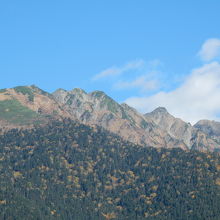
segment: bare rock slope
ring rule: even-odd
[[[164,146],[170,148],[174,147],[176,144],[180,144],[184,148],[184,144],[180,143],[178,139],[173,138],[168,134],[160,129],[155,123],[146,121],[144,117],[134,109],[125,104],[120,105],[111,98],[104,93],[100,91],[96,91],[88,93],[80,89],[75,89],[71,91],[66,91],[62,89],[59,89],[52,94],[56,101],[60,103],[65,111],[72,115],[72,117],[79,120],[84,123],[92,125],[95,124],[103,127],[119,135],[125,139],[138,144],[151,146],[158,147]]]
[[[178,118],[176,118],[170,114],[168,112],[165,108],[161,107],[160,107],[149,113],[145,114],[144,117],[148,120],[153,120],[153,122],[157,124],[161,129],[167,131],[168,134],[174,138],[175,138],[181,141],[186,145],[188,149],[206,150],[210,150],[214,151],[214,150],[219,148],[220,147],[216,140],[214,139],[207,133],[195,126],[193,126],[189,123],[187,123],[182,120]]]

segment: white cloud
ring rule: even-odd
[[[145,93],[150,91],[151,92],[157,90],[155,89],[159,89],[160,83],[161,72],[158,69],[163,65],[161,61],[158,59],[151,60],[149,61],[145,61],[141,59],[133,61],[132,61],[120,67],[115,66],[107,69],[101,72],[93,77],[92,80],[95,81],[102,79],[111,78],[112,86],[112,88],[118,90],[122,90],[137,89],[138,91],[145,92]]]
[[[121,75],[122,74],[128,71],[132,70],[139,69],[144,66],[145,62],[142,60],[134,60],[136,61],[132,61],[120,67],[114,66],[105,70],[104,70],[101,72],[97,74],[91,79],[96,80],[97,80],[108,77]]]
[[[212,62],[192,71],[185,80],[180,87],[169,92],[159,92],[153,96],[147,97],[134,97],[128,98],[125,102],[135,108],[144,113],[149,112],[159,106],[163,106],[167,108],[170,113],[177,117],[181,118],[186,121],[194,123],[201,119],[213,119],[218,120],[217,116],[220,112],[220,64],[217,62]]]
[[[135,79],[131,81],[121,81],[117,82],[114,86],[114,88],[119,89],[130,89],[137,88],[143,91],[152,90],[156,90],[154,89],[158,88],[159,84],[158,80],[154,79],[149,79],[149,74],[144,75],[140,76]]]
[[[201,49],[198,54],[203,61],[210,61],[219,56],[220,54],[220,39],[214,38],[210,39],[209,39],[203,44]]]

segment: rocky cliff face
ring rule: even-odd
[[[165,108],[161,107],[158,108],[153,111],[153,112],[145,114],[144,117],[148,120],[153,120],[161,129],[165,130],[173,137],[183,141],[186,145],[188,147],[192,146],[191,145],[191,142],[192,134],[194,131],[194,129],[190,124],[186,123],[180,119],[176,118],[169,114]]]
[[[169,114],[167,110],[163,107],[159,107],[150,113],[145,114],[144,117],[148,120],[153,120],[153,122],[157,124],[161,129],[167,131],[170,136],[177,139],[182,141],[186,145],[188,149],[194,149],[205,150],[209,149],[213,150],[217,148],[219,148],[219,144],[207,133],[203,130],[193,126],[189,123],[187,123],[182,120],[178,118],[176,118]]]
[[[220,122],[213,121],[207,120],[201,120],[195,124],[194,127],[199,129],[210,136],[216,136],[216,137],[220,136]]]
[[[55,100],[61,104],[63,109],[73,116],[72,117],[79,120],[84,123],[92,125],[95,124],[103,127],[119,135],[125,139],[138,144],[151,146],[158,147],[164,146],[170,148],[174,147],[176,144],[180,144],[184,148],[185,146],[177,140],[173,138],[168,134],[160,129],[156,124],[151,121],[148,121],[140,114],[134,109],[125,104],[120,105],[107,95],[103,92],[99,91],[95,91],[87,94],[86,92],[80,89],[75,89],[71,91],[66,91],[62,89],[59,89],[52,94]]]
[[[56,90],[54,93],[50,94],[34,86],[25,86],[8,89],[0,90],[0,121],[1,127],[31,126],[35,123],[44,123],[52,119],[58,119],[67,117],[92,126],[95,125],[101,126],[110,131],[119,135],[125,139],[143,146],[147,146],[171,148],[178,147],[185,149],[211,150],[220,149],[220,126],[216,124],[211,126],[200,122],[194,126],[170,115],[165,108],[160,107],[149,113],[142,115],[133,108],[124,103],[120,104],[116,102],[102,91],[95,91],[87,94],[84,90],[78,88],[68,91],[61,89]]]
[[[201,120],[195,124],[194,127],[205,133],[207,135],[220,145],[220,122],[213,121],[207,120]]]

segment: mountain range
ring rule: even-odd
[[[151,220],[187,220],[202,219],[219,220],[220,212],[220,156],[216,151],[220,151],[220,122],[204,120],[200,121],[193,126],[173,116],[164,107],[159,107],[150,113],[142,114],[126,104],[119,104],[103,92],[99,91],[87,93],[81,89],[74,89],[70,91],[59,89],[50,94],[35,86],[18,86],[18,87],[0,90],[0,219],[9,220],[69,220],[109,220],[113,219],[122,220],[146,219]]]
[[[31,86],[18,86],[13,88],[3,89],[0,90],[0,122],[1,132],[14,128],[32,128],[36,125],[44,125],[53,120],[61,120],[68,118],[93,127],[100,126],[111,132],[120,136],[125,140],[143,146],[147,146],[159,148],[180,148],[185,150],[216,151],[220,151],[220,122],[206,120],[202,120],[193,125],[173,116],[163,107],[159,107],[150,113],[142,114],[135,109],[124,103],[120,104],[115,101],[110,97],[101,91],[95,91],[88,93],[81,89],[77,88],[70,91],[59,89],[52,93],[46,92],[36,86]]]

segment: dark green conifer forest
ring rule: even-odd
[[[196,151],[184,151],[180,149],[159,149],[148,147],[142,147],[129,143],[99,127],[90,127],[67,119],[62,121],[53,121],[46,126],[25,130],[13,129],[0,135],[0,220],[48,220],[59,219],[63,220],[74,219],[79,220],[116,219],[181,220],[220,220],[220,156],[216,153],[204,153]]]

